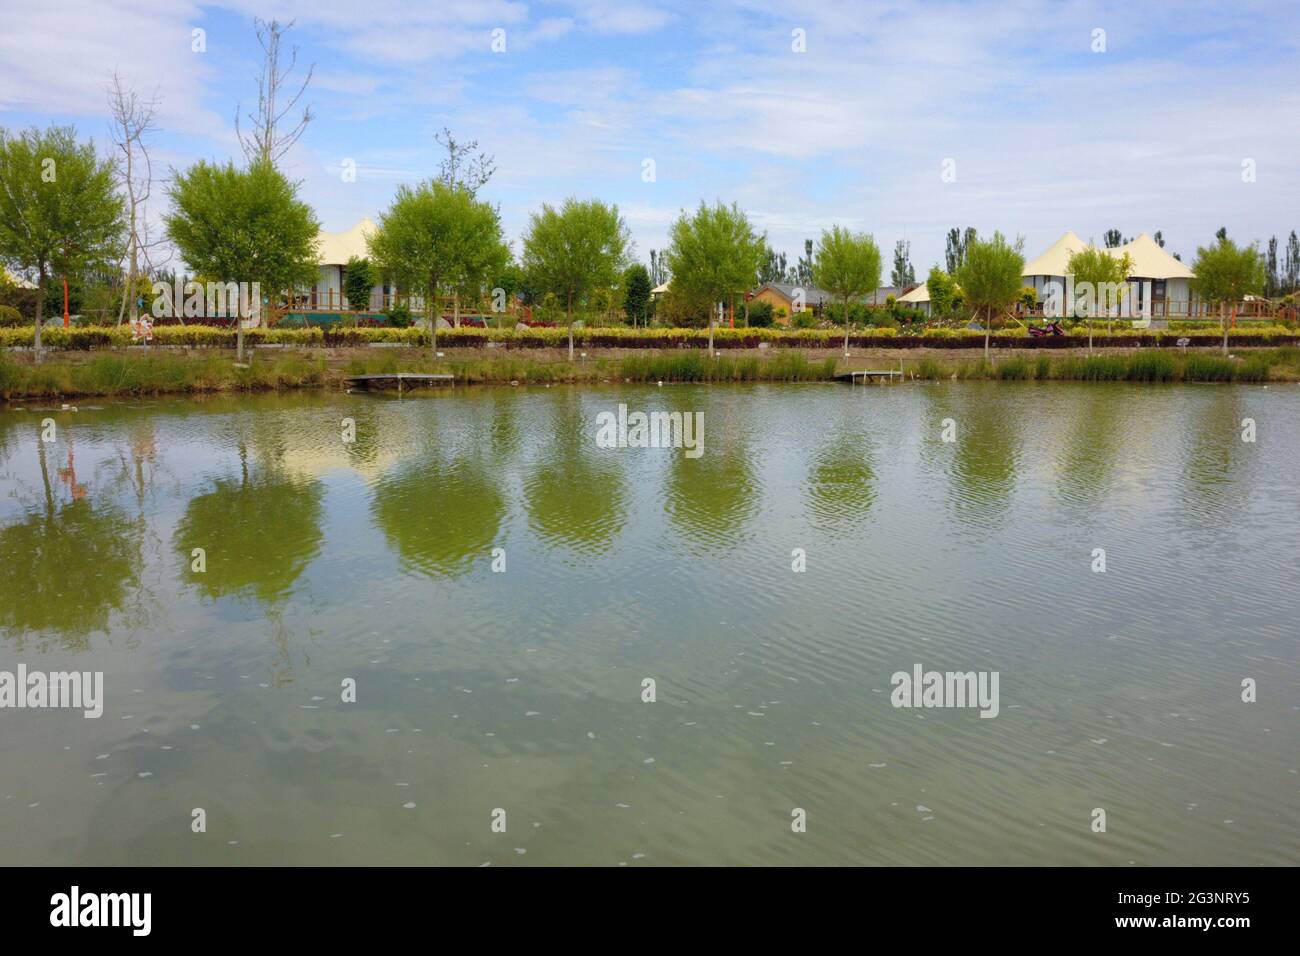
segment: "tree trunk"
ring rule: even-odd
[[[35,361],[40,364],[42,358],[42,341],[41,337],[43,317],[43,308],[47,285],[47,280],[43,263],[41,264],[38,276],[38,285],[35,304],[34,339]]]
[[[436,283],[430,285],[425,308],[426,315],[430,323],[431,341],[431,357],[435,362],[437,357],[436,338],[437,327],[436,324],[437,320],[435,304],[436,302]]]
[[[568,334],[568,359],[571,364],[574,360],[574,348],[572,308],[573,294],[571,290],[568,294],[566,311]]]
[[[137,207],[133,177],[133,151],[130,138],[128,138],[126,152],[127,164],[126,179],[130,208],[130,266],[126,294],[129,301],[130,320],[134,328],[139,318],[135,286],[138,273],[138,252]],[[121,312],[117,324],[121,325]]]
[[[990,356],[991,336],[991,318],[986,317],[984,322],[986,335],[985,336],[984,350],[985,354],[985,361],[989,360]],[[991,315],[991,309],[989,314]]]
[[[849,331],[849,302],[848,297],[845,297],[844,304],[844,323],[845,327],[844,350],[844,356],[849,358],[849,340],[850,336]]]
[[[711,358],[714,354],[714,342],[713,338],[714,324],[714,314],[715,310],[711,308],[709,316],[709,328],[708,351]]]
[[[138,254],[138,237],[136,231],[135,211],[133,203],[132,214],[131,259],[128,291],[129,299],[130,319],[132,323],[138,322],[139,316],[138,296],[136,287],[139,273]]]
[[[1228,316],[1226,311],[1223,311],[1221,306],[1221,321],[1223,333],[1223,344],[1222,346],[1224,354],[1227,355],[1229,350],[1228,337]],[[1233,307],[1234,319],[1235,317],[1235,304]]]
[[[453,324],[455,328],[459,328],[460,319],[459,316],[459,294],[457,289],[453,293]]]

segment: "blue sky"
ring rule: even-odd
[[[69,123],[100,142],[108,132],[104,85],[114,66],[143,93],[156,90],[161,102],[154,155],[163,167],[240,156],[232,125],[236,102],[254,99],[258,59],[252,17],[297,20],[290,37],[317,72],[306,99],[318,116],[285,164],[328,230],[383,211],[398,184],[431,176],[441,158],[433,137],[444,125],[495,155],[500,170],[483,195],[498,204],[515,249],[530,211],[570,195],[598,197],[620,205],[643,257],[663,246],[670,220],[702,199],[738,202],[793,262],[805,239],[836,223],[872,233],[888,254],[897,238],[909,239],[917,272],[942,259],[944,235],[952,225],[1024,236],[1031,257],[1068,229],[1096,240],[1111,225],[1128,235],[1163,230],[1169,249],[1190,258],[1221,224],[1237,239],[1262,241],[1300,225],[1300,9],[1289,3],[936,3],[608,2],[604,0],[399,2],[187,2],[183,0],[1,0],[0,126]],[[506,52],[491,52],[492,29],[505,30]],[[205,30],[206,51],[191,52],[193,29]],[[346,158],[358,164],[356,182],[342,181]],[[655,182],[642,181],[644,160],[655,161]],[[1244,160],[1254,160],[1255,182],[1242,182]],[[947,159],[955,161],[956,181],[940,178]],[[792,49],[795,29],[806,36],[805,53]],[[1105,31],[1105,52],[1093,52],[1097,29]]]

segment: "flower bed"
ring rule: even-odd
[[[415,328],[334,327],[250,329],[245,332],[245,344],[309,347],[363,346],[373,343],[429,347],[429,331]],[[708,329],[679,328],[645,329],[614,327],[575,329],[573,335],[576,348],[699,349],[708,347]],[[873,327],[850,333],[851,348],[942,349],[982,348],[984,331],[965,329],[928,329],[920,333]],[[510,349],[566,348],[569,334],[564,327],[503,330],[463,327],[438,331],[438,346],[449,348],[481,348],[491,343]],[[754,349],[765,343],[772,348],[836,348],[843,344],[843,332],[835,329],[792,330],[760,328],[738,329],[714,329],[713,344],[719,350]],[[1093,334],[1094,347],[1174,348],[1182,338],[1197,347],[1217,346],[1223,341],[1221,332],[1125,330]],[[129,327],[64,327],[52,324],[42,329],[42,344],[48,348],[80,350],[135,346]],[[155,326],[153,346],[234,348],[237,340],[234,329],[200,325]],[[1089,341],[1085,330],[1077,328],[1065,336],[1030,337],[1023,329],[996,331],[990,337],[990,346],[1001,349],[1058,349],[1083,347]],[[1300,332],[1280,326],[1229,330],[1229,343],[1238,346],[1300,345]],[[34,330],[30,327],[0,328],[0,347],[32,347]]]

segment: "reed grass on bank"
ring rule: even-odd
[[[169,393],[270,390],[321,386],[327,381],[326,362],[293,355],[255,362],[249,368],[239,368],[230,360],[215,356],[122,356],[103,355],[84,363],[47,362],[37,365],[20,364],[0,355],[0,397],[7,399],[24,397],[131,396]]]
[[[927,358],[919,361],[911,373],[915,378],[928,380],[953,379],[963,380],[1125,382],[1189,382],[1260,383],[1272,380],[1293,381],[1300,379],[1300,349],[1284,348],[1257,352],[1241,359],[1193,353],[1185,356],[1166,352],[1143,351],[1122,355],[1011,357],[992,363],[985,360],[944,363]]]
[[[714,356],[695,350],[616,356],[594,356],[575,362],[547,361],[519,353],[433,362],[426,356],[403,351],[332,362],[318,353],[286,351],[272,356],[257,354],[249,367],[241,367],[221,353],[105,354],[72,359],[51,354],[41,365],[0,354],[0,399],[134,396],[169,393],[276,390],[329,387],[342,388],[347,375],[399,372],[450,372],[460,384],[545,384],[619,382],[648,383],[810,382],[831,380],[838,368],[835,357],[812,361],[800,351],[781,351],[762,356]],[[1243,358],[1144,350],[1124,355],[1015,355],[997,360],[938,360],[929,356],[903,364],[906,378],[928,380],[1256,383],[1270,381],[1300,381],[1300,347],[1255,350]]]

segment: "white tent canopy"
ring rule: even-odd
[[[351,257],[362,259],[369,257],[366,242],[367,236],[372,235],[377,227],[367,216],[347,231],[334,233],[321,230],[317,235],[318,265],[333,265],[344,266]]]
[[[1148,234],[1144,233],[1120,247],[1102,249],[1106,254],[1119,258],[1127,254],[1133,263],[1128,278],[1161,280],[1194,278],[1194,274],[1189,267],[1165,251]],[[1089,248],[1074,232],[1068,231],[1042,254],[1025,265],[1021,276],[1065,276],[1068,272],[1068,263],[1071,255]]]
[[[1089,247],[1072,231],[1068,231],[1042,254],[1025,265],[1022,271],[1022,276],[1065,276],[1068,271],[1068,263],[1070,256]]]
[[[1129,272],[1131,278],[1165,280],[1179,278],[1194,279],[1194,273],[1189,267],[1168,253],[1149,236],[1144,233],[1132,241],[1116,249],[1107,250],[1111,254],[1118,257],[1128,253],[1132,262]]]

